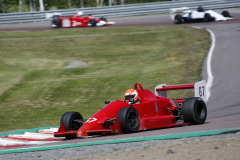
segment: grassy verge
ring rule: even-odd
[[[201,67],[205,56],[209,48],[209,34],[204,30],[199,30],[191,28],[175,27],[126,27],[122,28],[96,28],[27,32],[1,32],[0,39],[5,38],[5,40],[0,40],[0,131],[24,128],[24,129],[43,126],[59,125],[59,121],[63,113],[67,111],[79,111],[85,119],[90,117],[91,115],[104,106],[104,101],[123,98],[124,92],[128,89],[133,87],[135,82],[140,82],[144,88],[153,90],[155,86],[161,83],[171,84],[186,83],[191,83],[200,80]],[[80,65],[76,68],[68,69],[63,68],[73,61],[78,61],[83,62],[87,65]],[[189,91],[173,93],[172,98],[188,96]],[[6,38],[27,38],[28,39],[10,39],[6,40]]]

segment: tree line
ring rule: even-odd
[[[20,12],[29,12],[50,10],[65,9],[77,8],[94,7],[110,6],[117,5],[124,5],[128,4],[145,3],[153,2],[166,1],[170,1],[168,0],[0,0],[0,13]]]

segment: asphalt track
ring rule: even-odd
[[[240,74],[239,75],[240,64],[240,9],[233,9],[229,11],[234,16],[234,20],[222,22],[200,23],[183,24],[179,26],[192,26],[210,29],[213,33],[216,40],[214,49],[210,60],[211,64],[211,71],[213,75],[213,82],[211,86],[211,95],[207,104],[208,110],[208,116],[205,124],[201,125],[169,128],[153,130],[130,134],[126,134],[106,136],[83,139],[77,139],[52,143],[52,145],[69,144],[112,140],[147,137],[164,135],[188,133],[195,132],[231,129],[240,129]],[[112,27],[130,26],[143,26],[174,25],[170,19],[169,15],[156,15],[136,17],[130,17],[110,19],[118,24]],[[49,23],[33,23],[31,24],[4,25],[0,25],[0,31],[15,30],[51,30]],[[207,57],[203,66],[202,78],[207,81],[208,79]]]

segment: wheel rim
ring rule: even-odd
[[[181,23],[181,19],[179,18],[175,18],[174,21],[176,23]]]
[[[138,126],[139,120],[138,122],[138,118],[136,114],[137,113],[131,112],[130,111],[128,118],[128,123],[129,127],[134,128],[136,128]]]
[[[79,122],[75,120],[77,120],[78,119],[74,119],[72,122],[72,130],[75,131],[79,130],[79,129],[81,126]]]
[[[207,14],[204,16],[204,20],[207,22],[209,22],[211,18],[212,17],[208,14]]]
[[[205,118],[206,112],[205,108],[203,103],[199,103],[197,106],[196,112],[198,117],[199,117],[200,120],[203,120]]]

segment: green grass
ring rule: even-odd
[[[135,82],[140,82],[143,87],[153,91],[155,86],[162,83],[171,84],[191,83],[200,80],[201,69],[203,61],[208,51],[210,42],[209,35],[206,31],[183,27],[140,27],[106,28],[64,29],[49,31],[19,32],[0,32],[0,39],[5,38],[29,38],[31,39],[0,40],[0,131],[16,129],[26,129],[35,127],[59,125],[60,118],[65,111],[77,111],[81,113],[86,120],[93,114],[104,106],[104,101],[123,98],[124,92],[128,89],[133,87]],[[64,69],[70,62],[76,60],[86,63],[88,65],[70,69]],[[172,98],[189,96],[189,94],[193,92],[185,91],[170,94]],[[70,35],[76,35],[80,37],[70,37]],[[64,38],[54,37],[55,36],[65,36]]]

